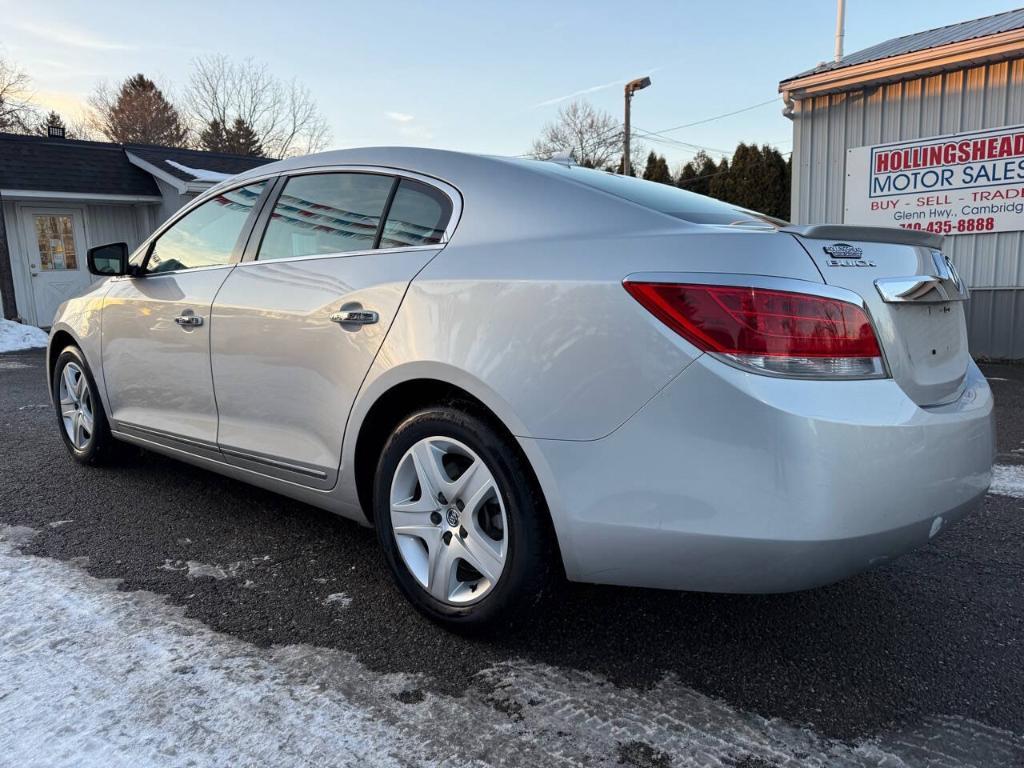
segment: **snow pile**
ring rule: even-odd
[[[194,177],[195,181],[208,182],[219,182],[230,178],[231,174],[224,173],[203,169],[193,168],[176,162],[172,160],[165,160],[168,164]]]
[[[990,488],[990,493],[1024,499],[1024,466],[1004,466],[998,465],[994,467],[992,484]]]
[[[32,529],[0,526],[0,761],[5,765],[44,765],[56,768],[118,768],[122,766],[271,765],[280,768],[319,766],[371,768],[569,766],[612,768],[621,764],[691,766],[762,765],[872,767],[929,764],[1024,765],[1024,742],[1015,734],[958,717],[934,717],[854,743],[839,742],[805,728],[739,710],[667,678],[649,689],[619,688],[600,675],[510,659],[480,672],[479,683],[460,697],[431,692],[419,675],[376,673],[345,653],[301,645],[261,648],[214,632],[152,593],[118,591],[116,582],[98,580],[69,563],[21,555],[18,546],[32,539]]]
[[[0,319],[0,353],[35,348],[46,348],[48,337],[46,332],[34,326],[24,325],[10,320]]]

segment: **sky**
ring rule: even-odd
[[[778,82],[833,56],[835,0],[685,0],[623,3],[598,0],[474,2],[389,0],[385,2],[221,2],[182,0],[173,3],[109,0],[94,2],[0,0],[0,54],[24,68],[32,78],[37,103],[73,119],[99,81],[117,82],[142,71],[173,93],[183,91],[193,58],[213,53],[265,61],[279,78],[295,78],[311,90],[332,129],[330,148],[378,145],[414,145],[509,155],[526,153],[546,122],[574,97],[584,98],[621,119],[624,82],[647,74],[654,84],[633,98],[633,124],[640,132],[660,131],[761,104],[741,113],[667,133],[672,141],[646,144],[666,155],[674,169],[702,146],[718,157],[741,141],[771,144],[788,153],[792,145],[791,123],[783,116]],[[890,38],[1015,8],[1016,3],[991,0],[847,0],[846,53]]]

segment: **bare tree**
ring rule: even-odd
[[[199,135],[215,123],[221,126],[231,126],[239,119],[253,130],[257,142],[268,156],[279,158],[322,150],[330,139],[328,126],[309,90],[294,80],[282,81],[270,72],[267,66],[250,59],[235,63],[222,54],[195,58],[185,100],[195,133]]]
[[[33,104],[30,78],[23,70],[12,62],[0,57],[0,131],[19,133],[30,133],[39,120],[38,113]]]
[[[533,143],[532,155],[543,160],[560,153],[568,153],[579,164],[587,167],[602,168],[621,165],[621,156],[623,140],[623,130],[621,124],[609,113],[595,109],[588,101],[576,100],[559,109],[556,119],[544,126],[540,138]]]

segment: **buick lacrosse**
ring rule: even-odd
[[[123,242],[90,249],[89,269],[106,278],[60,308],[52,325],[47,365],[60,435],[74,459],[90,465],[116,456],[118,442],[133,443],[374,526],[398,587],[422,613],[453,628],[476,626],[528,610],[552,579],[701,591],[774,592],[810,588],[844,578],[927,542],[978,504],[989,485],[994,452],[991,391],[968,353],[963,306],[968,293],[936,236],[918,231],[828,226],[796,227],[676,188],[551,161],[531,161],[408,148],[335,151],[264,166],[222,183],[175,214],[132,254]]]

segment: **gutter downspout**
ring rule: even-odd
[[[791,120],[793,119],[795,103],[789,90],[781,91],[784,104],[784,109],[781,111],[783,116]]]

